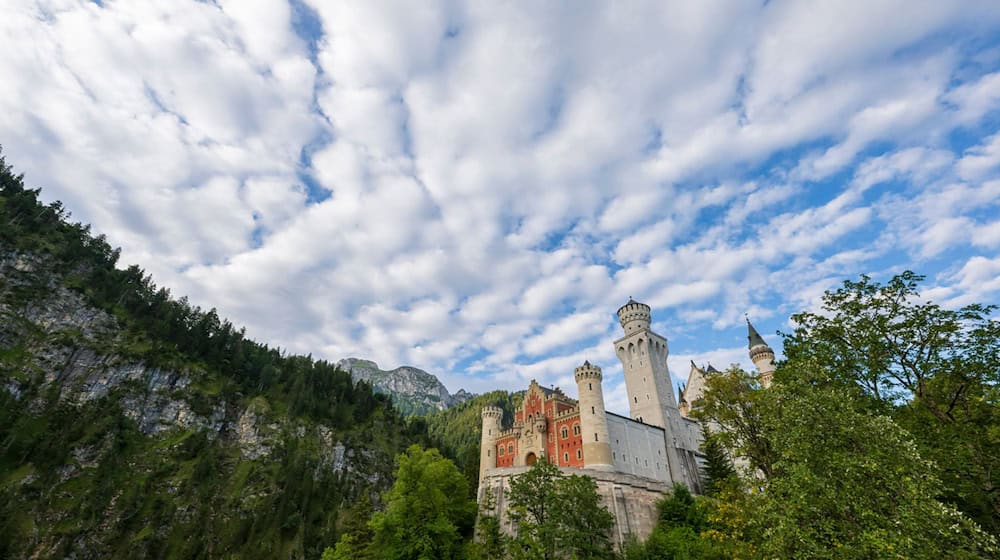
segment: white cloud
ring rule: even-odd
[[[21,2],[6,10],[0,29],[10,46],[0,61],[0,136],[8,159],[51,199],[61,198],[76,215],[123,246],[123,262],[137,262],[174,291],[249,326],[250,334],[291,350],[331,358],[366,355],[389,368],[405,361],[443,375],[450,386],[519,388],[531,376],[545,384],[572,383],[572,369],[585,357],[604,365],[610,401],[623,406],[620,371],[611,352],[615,309],[630,295],[654,305],[658,327],[679,346],[670,363],[693,358],[723,367],[741,355],[743,313],[774,321],[815,303],[822,291],[863,270],[878,272],[927,266],[942,278],[953,302],[998,291],[983,275],[997,256],[998,151],[994,115],[1000,104],[998,72],[973,49],[1000,18],[989,2],[732,3],[541,5],[365,2],[356,4],[311,2],[320,36],[299,36],[292,22],[312,14],[282,0],[148,3]]]

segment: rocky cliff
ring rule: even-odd
[[[437,377],[423,370],[409,366],[403,366],[390,370],[381,370],[374,361],[356,358],[346,358],[337,362],[337,367],[350,373],[353,379],[365,381],[373,386],[375,390],[390,396],[397,407],[402,413],[410,415],[422,415],[446,409],[466,401],[475,396],[461,389],[452,395]]]
[[[302,380],[289,378],[265,390],[249,391],[222,371],[190,357],[157,362],[143,356],[156,342],[148,339],[125,312],[119,316],[97,307],[73,286],[73,276],[51,256],[8,250],[0,251],[0,443],[0,558],[212,557],[317,557],[322,547],[334,542],[339,507],[363,491],[376,499],[391,477],[392,456],[408,442],[394,414],[375,399],[370,412],[348,403],[344,422],[335,415],[293,414],[298,401],[289,391]]]

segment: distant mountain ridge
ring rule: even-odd
[[[360,358],[349,357],[339,360],[335,365],[340,369],[351,374],[355,382],[363,380],[371,384],[376,391],[389,395],[400,412],[407,415],[422,415],[447,409],[470,399],[475,396],[461,388],[454,394],[450,393],[437,377],[421,369],[410,366],[401,366],[391,370],[383,370],[373,361]]]

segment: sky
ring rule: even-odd
[[[586,359],[603,367],[608,409],[627,413],[623,377],[611,343],[622,334],[614,313],[631,296],[652,306],[655,330],[668,338],[674,384],[685,381],[690,363],[747,366],[745,313],[777,351],[792,313],[816,308],[823,292],[863,273],[882,281],[907,268],[927,276],[923,296],[947,306],[998,302],[1000,291],[1000,4],[994,1],[624,2],[338,2],[315,0],[122,1],[0,0],[0,143],[6,158],[47,201],[62,200],[74,216],[122,248],[121,264],[139,263],[162,286],[245,327],[252,338],[317,358],[366,357],[387,369],[407,363],[435,374],[452,390],[522,389],[532,379],[576,393],[572,369]]]

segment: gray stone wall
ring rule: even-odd
[[[628,474],[588,469],[558,467],[566,475],[587,475],[597,483],[597,490],[603,505],[613,516],[615,522],[611,537],[618,549],[632,535],[643,541],[649,536],[655,525],[657,516],[656,503],[670,487],[664,482]],[[529,467],[507,467],[487,470],[480,483],[478,500],[481,504],[485,501],[487,494],[491,493],[495,504],[494,514],[500,517],[502,530],[513,535],[514,527],[507,514],[509,505],[507,496],[511,478],[527,471]]]

